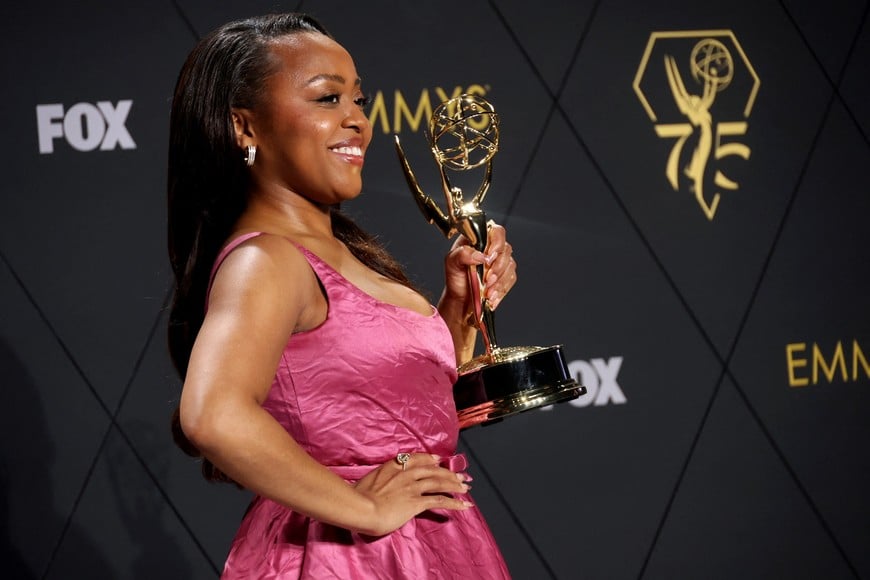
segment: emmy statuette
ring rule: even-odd
[[[469,320],[480,332],[486,352],[459,367],[459,377],[453,389],[460,429],[495,422],[520,412],[576,398],[587,391],[570,377],[560,345],[547,347],[530,346],[516,347],[499,347],[496,337],[493,311],[484,296],[483,266],[469,267],[468,281],[474,307]],[[434,110],[428,126],[429,144],[440,171],[441,181],[447,204],[446,213],[421,189],[396,135],[396,149],[406,180],[415,200],[427,221],[435,226],[449,239],[461,232],[478,251],[484,251],[487,245],[487,219],[481,204],[490,186],[492,175],[492,160],[498,149],[499,125],[498,116],[489,102],[476,95],[464,94],[444,102]],[[469,171],[485,165],[483,180],[476,194],[467,202],[461,189],[451,184],[448,171]]]

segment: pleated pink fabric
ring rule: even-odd
[[[315,329],[293,335],[285,348],[276,376],[264,406],[312,456],[352,484],[378,465],[394,459],[398,452],[425,452],[438,454],[453,471],[465,470],[465,457],[456,454],[458,427],[451,386],[457,378],[451,336],[435,308],[429,316],[378,301],[360,290],[312,253],[297,244],[325,288],[329,306],[327,320]],[[460,512],[425,512],[394,532],[381,537],[368,537],[310,519],[267,499],[255,497],[232,543],[222,576],[225,580],[240,579],[489,579],[510,578],[505,563],[483,518],[476,507]],[[216,261],[215,271],[228,253],[258,232],[239,237],[226,247]]]

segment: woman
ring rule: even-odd
[[[465,276],[468,266],[486,264],[487,296],[495,306],[516,281],[516,267],[502,227],[493,226],[485,255],[459,239],[446,257],[446,286],[436,309],[412,289],[397,263],[336,209],[339,204],[360,194],[363,158],[373,132],[363,110],[365,100],[351,56],[311,17],[288,13],[229,23],[197,44],[180,72],[172,107],[169,170],[169,248],[177,285],[170,323],[170,348],[184,385],[174,424],[176,436],[185,451],[202,456],[205,477],[233,481],[257,494],[232,545],[224,571],[224,578],[503,578],[509,575],[490,533],[467,493],[464,457],[454,455],[458,432],[451,388],[458,364],[471,358],[476,332],[464,323],[470,308]]]

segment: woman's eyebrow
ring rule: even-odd
[[[342,84],[346,84],[346,78],[338,74],[332,74],[324,73],[316,75],[308,80],[306,84],[309,85],[319,81],[324,80],[336,82]],[[361,78],[357,77],[354,82],[354,86],[361,86]]]

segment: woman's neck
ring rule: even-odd
[[[292,192],[286,192],[282,195],[255,192],[250,195],[247,207],[238,220],[234,229],[238,233],[249,231],[260,231],[283,235],[292,238],[312,238],[325,240],[334,238],[329,207],[316,204],[304,197]]]

